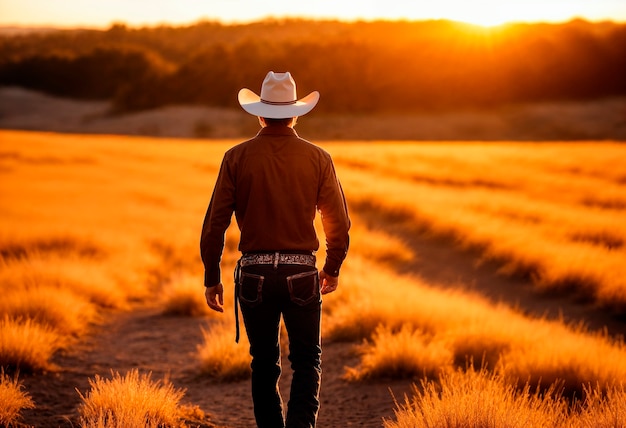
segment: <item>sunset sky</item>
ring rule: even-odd
[[[562,22],[578,17],[593,21],[608,20],[626,22],[626,0],[459,0],[361,0],[352,2],[333,0],[297,1],[277,0],[260,1],[256,0],[0,0],[0,26],[14,26],[107,27],[113,22],[124,22],[133,26],[167,24],[179,25],[192,23],[202,19],[217,20],[227,23],[234,22],[248,22],[270,17],[336,18],[348,20],[365,19],[405,19],[418,20],[443,18],[485,25],[494,25],[510,21],[537,21]]]

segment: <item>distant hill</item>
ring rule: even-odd
[[[105,30],[58,30],[0,34],[0,86],[20,86],[53,95],[83,100],[107,100],[117,112],[138,111],[172,105],[194,105],[227,108],[236,108],[236,93],[242,86],[257,90],[267,70],[291,71],[298,83],[299,92],[303,95],[315,89],[323,95],[318,109],[327,114],[416,113],[457,111],[464,109],[498,109],[504,106],[542,102],[585,102],[626,95],[626,24],[589,22],[577,20],[562,24],[513,24],[489,29],[448,21],[389,21],[348,23],[335,21],[269,20],[249,24],[227,25],[214,22],[200,22],[189,26],[132,28],[120,23]]]
[[[617,140],[626,141],[626,97],[588,102],[544,103],[504,107],[497,110],[470,110],[433,113],[429,112],[397,114],[324,114],[316,110],[299,121],[296,130],[304,137],[314,141],[331,140],[434,140],[463,141],[472,140],[495,141],[507,140],[528,141]],[[235,109],[201,106],[168,106],[144,111],[110,114],[110,103],[106,101],[79,101],[55,97],[18,88],[0,88],[0,129],[13,129],[76,133],[114,134],[190,138],[232,138],[240,140],[251,136],[258,131],[258,122],[240,108]]]
[[[25,35],[47,33],[61,31],[60,29],[53,27],[33,27],[11,26],[0,26],[0,36],[8,36]]]

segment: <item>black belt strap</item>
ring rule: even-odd
[[[236,333],[235,342],[238,343],[240,336],[239,317],[239,301],[238,297],[239,293],[239,283],[241,266],[240,261],[238,261],[234,273],[234,300],[235,322]]]

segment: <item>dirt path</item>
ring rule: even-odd
[[[155,309],[140,308],[134,311],[110,316],[110,322],[97,328],[96,332],[71,349],[58,354],[53,361],[63,369],[57,372],[23,377],[24,385],[38,407],[24,413],[24,424],[37,427],[77,427],[76,407],[81,402],[76,389],[84,393],[89,389],[88,379],[98,374],[109,378],[112,370],[124,373],[136,367],[143,373],[150,371],[154,381],[168,375],[175,387],[186,389],[184,402],[199,406],[207,415],[207,419],[193,426],[239,428],[254,426],[248,381],[221,383],[197,375],[195,356],[196,346],[202,342],[201,327],[207,322],[203,319],[163,316]],[[502,301],[515,306],[533,316],[562,317],[569,321],[583,321],[592,329],[606,328],[613,335],[624,335],[626,325],[623,321],[596,308],[578,304],[563,297],[559,299],[538,295],[527,281],[502,276],[497,273],[499,266],[495,263],[477,263],[481,255],[477,251],[458,249],[451,238],[433,236],[410,223],[386,222],[390,233],[402,238],[418,256],[415,263],[403,267],[403,272],[419,275],[427,281],[445,287],[467,284],[468,288],[495,301]],[[348,383],[342,379],[345,366],[357,366],[357,357],[351,352],[352,344],[329,343],[324,345],[322,392],[318,427],[356,426],[361,427],[381,427],[383,418],[392,418],[394,405],[391,391],[400,400],[410,389],[411,381],[364,383]],[[288,362],[283,361],[284,372],[281,384],[283,396],[287,398],[290,375]],[[384,224],[377,213],[376,225]]]
[[[96,333],[71,349],[58,354],[53,361],[63,369],[57,372],[24,377],[24,385],[38,406],[35,410],[25,412],[23,422],[29,426],[42,427],[77,427],[76,408],[80,401],[76,388],[84,394],[89,388],[88,380],[97,374],[109,379],[113,370],[123,374],[136,367],[142,373],[151,372],[153,380],[163,379],[167,374],[175,387],[186,389],[183,402],[199,406],[207,415],[207,419],[192,426],[241,428],[254,426],[248,381],[229,383],[218,383],[206,377],[198,376],[194,352],[202,340],[201,327],[207,322],[202,319],[163,316],[156,309],[139,309],[114,316],[109,323],[98,328]],[[381,417],[392,418],[394,405],[391,392],[400,399],[410,389],[410,381],[372,383],[353,385],[341,379],[346,365],[353,366],[358,363],[350,344],[333,343],[325,346],[323,356],[323,387],[321,396],[322,406],[319,417],[319,427],[349,426],[368,427],[381,427]],[[288,385],[291,377],[288,361],[283,361],[284,373],[280,386],[284,397],[288,397]]]

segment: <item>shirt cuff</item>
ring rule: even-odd
[[[323,268],[323,271],[327,274],[334,277],[338,277],[339,276],[339,272],[341,265],[341,263],[337,263],[329,260],[326,260],[326,262]]]
[[[220,276],[221,278],[221,273],[219,269],[215,270],[205,270],[204,281],[204,286],[207,287],[218,285],[221,281]]]

